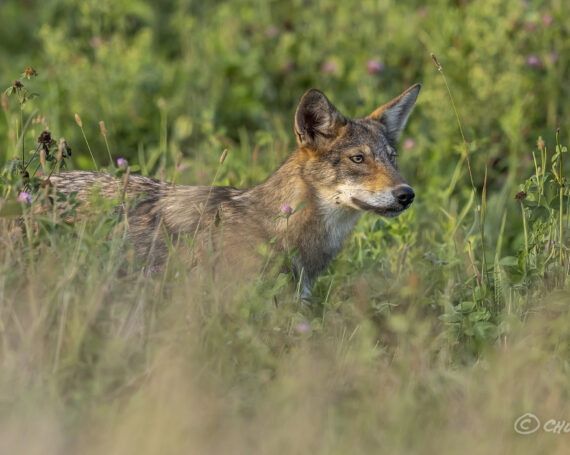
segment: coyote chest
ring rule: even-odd
[[[327,234],[322,237],[326,238],[326,242],[323,242],[322,248],[327,254],[333,257],[340,251],[344,241],[348,235],[353,229],[361,215],[361,211],[347,210],[340,210],[336,208],[327,208],[321,209],[323,213],[323,231]]]
[[[172,244],[187,246],[189,242],[177,242],[184,236],[191,237],[192,247],[215,244],[231,258],[236,250],[253,252],[259,244],[270,244],[275,253],[287,254],[294,250],[292,261],[295,275],[302,281],[303,296],[308,296],[313,282],[338,252],[364,210],[388,217],[396,216],[408,208],[414,199],[414,192],[397,170],[395,161],[397,142],[416,101],[421,86],[416,84],[366,117],[359,119],[347,119],[333,106],[322,92],[312,89],[302,97],[295,113],[294,128],[298,146],[279,168],[264,182],[250,189],[174,185],[141,176],[131,176],[126,183],[107,175],[91,172],[73,171],[51,176],[51,183],[62,193],[78,192],[78,197],[87,202],[92,189],[97,187],[102,195],[112,197],[119,192],[136,201],[128,215],[129,236],[139,256],[155,263],[163,261],[168,254],[168,244],[163,240],[165,235],[176,241]],[[305,206],[300,212],[282,209]]]

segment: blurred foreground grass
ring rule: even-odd
[[[110,165],[98,122],[104,119],[112,157],[126,159],[144,174],[188,184],[209,184],[216,171],[220,150],[231,150],[216,183],[248,187],[262,180],[293,148],[292,116],[300,95],[312,85],[321,89],[349,116],[364,115],[414,82],[424,83],[420,98],[401,143],[400,168],[418,194],[412,209],[393,221],[365,214],[343,252],[315,286],[316,305],[302,310],[287,284],[262,278],[237,291],[222,279],[190,274],[172,257],[165,272],[145,277],[108,208],[73,226],[55,218],[26,216],[26,229],[15,228],[7,218],[0,218],[0,453],[339,453],[566,453],[568,434],[516,434],[513,425],[518,416],[530,411],[542,420],[568,420],[570,317],[568,310],[568,158],[563,146],[570,135],[568,5],[564,1],[398,2],[282,2],[106,1],[0,2],[0,78],[7,88],[27,66],[34,65],[40,76],[22,84],[41,96],[24,104],[25,156],[31,158],[39,132],[49,127],[55,137],[65,136],[73,151],[70,168],[94,168],[73,114],[79,113],[98,166]],[[19,103],[12,97],[2,99],[5,116],[0,123],[1,163],[21,155]],[[432,51],[440,58],[464,126],[475,188],[470,185],[461,139],[443,80],[428,55]],[[5,169],[0,177],[1,197],[15,203],[19,182]]]

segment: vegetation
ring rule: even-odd
[[[526,436],[512,428],[517,418],[530,411],[542,421],[568,421],[570,353],[570,212],[568,140],[570,133],[569,77],[570,51],[568,2],[507,0],[404,2],[362,0],[358,2],[306,1],[85,0],[1,1],[0,6],[0,79],[5,86],[0,136],[0,453],[36,454],[88,453],[403,453],[567,453],[567,436],[542,429]],[[237,293],[226,281],[190,272],[179,264],[175,251],[164,271],[145,275],[112,209],[113,201],[94,200],[95,208],[88,217],[75,217],[80,204],[71,196],[63,213],[36,214],[35,207],[46,203],[45,176],[63,169],[99,169],[121,176],[128,171],[187,184],[250,186],[263,180],[295,146],[291,119],[300,96],[310,87],[320,87],[347,116],[363,116],[417,81],[424,87],[400,145],[399,166],[417,194],[412,208],[395,220],[385,220],[366,213],[340,254],[314,287],[315,302],[308,308],[300,307],[292,284],[283,276],[262,276]]]

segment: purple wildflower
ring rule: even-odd
[[[542,23],[544,26],[548,26],[552,25],[554,20],[552,16],[548,13],[545,13],[542,17],[541,19]]]
[[[413,139],[409,138],[405,140],[403,144],[404,149],[409,150],[415,147],[415,142]]]
[[[299,322],[296,327],[296,330],[300,333],[307,333],[311,331],[311,326],[309,322],[303,321],[304,322]]]
[[[32,200],[32,198],[30,194],[26,192],[20,192],[17,198],[17,201],[23,203],[27,204],[31,204]]]
[[[293,211],[292,207],[288,204],[287,203],[283,205],[282,204],[281,211],[282,213],[288,216],[292,214],[293,212]]]
[[[378,74],[383,72],[385,68],[384,64],[381,62],[377,60],[371,59],[372,60],[368,60],[366,65],[366,69],[369,74]]]
[[[526,60],[526,65],[530,67],[540,67],[541,65],[541,61],[539,57],[537,55],[533,54],[531,55],[529,55]]]
[[[326,61],[322,64],[321,68],[321,72],[324,74],[333,74],[337,72],[338,68],[337,64],[335,62],[331,61]]]
[[[117,165],[122,168],[127,168],[128,164],[127,160],[126,160],[123,158],[118,158],[117,161]]]

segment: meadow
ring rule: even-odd
[[[157,2],[138,0],[0,1],[0,86],[3,94],[0,127],[0,454],[237,454],[310,453],[327,454],[566,453],[570,442],[570,208],[568,139],[570,135],[570,5],[564,0],[397,1],[167,0]],[[78,206],[71,200],[66,213],[35,214],[34,207],[46,202],[45,176],[62,169],[97,169],[123,176],[125,170],[188,185],[228,185],[245,188],[262,181],[294,149],[293,115],[300,96],[311,87],[319,88],[348,117],[363,116],[418,81],[424,86],[399,144],[399,169],[417,193],[412,208],[394,220],[365,213],[337,258],[314,286],[312,306],[302,307],[290,277],[261,275],[238,291],[222,280],[193,273],[182,265],[175,250],[160,273],[145,274],[108,201],[98,201],[87,217],[68,223]],[[37,140],[45,129],[52,133],[45,150]]]

